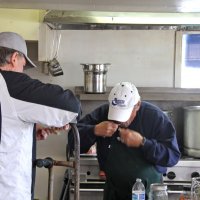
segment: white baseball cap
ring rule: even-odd
[[[36,67],[36,65],[28,58],[27,53],[27,48],[25,40],[18,34],[13,32],[1,32],[0,35],[0,47],[4,47],[8,48],[13,49],[20,52],[24,55],[27,62],[26,61],[26,66],[31,67]]]
[[[134,107],[138,102],[140,100],[140,96],[137,89],[134,84],[133,84],[129,82],[122,82],[117,84],[116,84],[109,94],[109,106],[108,119],[111,120],[122,122],[126,122],[130,117]]]

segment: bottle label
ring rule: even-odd
[[[145,200],[145,193],[144,192],[140,193],[142,192],[136,192],[132,193],[132,200]]]

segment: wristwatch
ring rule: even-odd
[[[146,137],[145,139],[144,135],[141,143],[141,146],[145,146],[144,145],[146,141]]]

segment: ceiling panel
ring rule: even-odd
[[[0,8],[24,8],[37,9],[72,10],[85,10],[92,11],[90,10],[97,11],[123,11],[152,12],[200,12],[200,0],[144,0],[0,0]]]

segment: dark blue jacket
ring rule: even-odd
[[[175,165],[178,161],[180,157],[180,153],[177,142],[175,129],[172,123],[166,115],[156,106],[146,102],[142,101],[141,106],[138,112],[136,117],[133,121],[128,128],[134,130],[138,132],[145,137],[146,137],[146,141],[143,147],[140,147],[142,152],[145,159],[154,165],[158,172],[165,173],[167,168]],[[97,153],[100,169],[104,170],[106,159],[109,152],[109,147],[112,137],[110,138],[97,137],[94,133],[94,129],[95,125],[103,121],[107,120],[109,104],[104,104],[99,107],[92,112],[81,119],[78,123],[78,127],[80,135],[80,149],[81,153],[86,153],[96,141],[97,147]],[[69,133],[69,143],[72,139]]]

